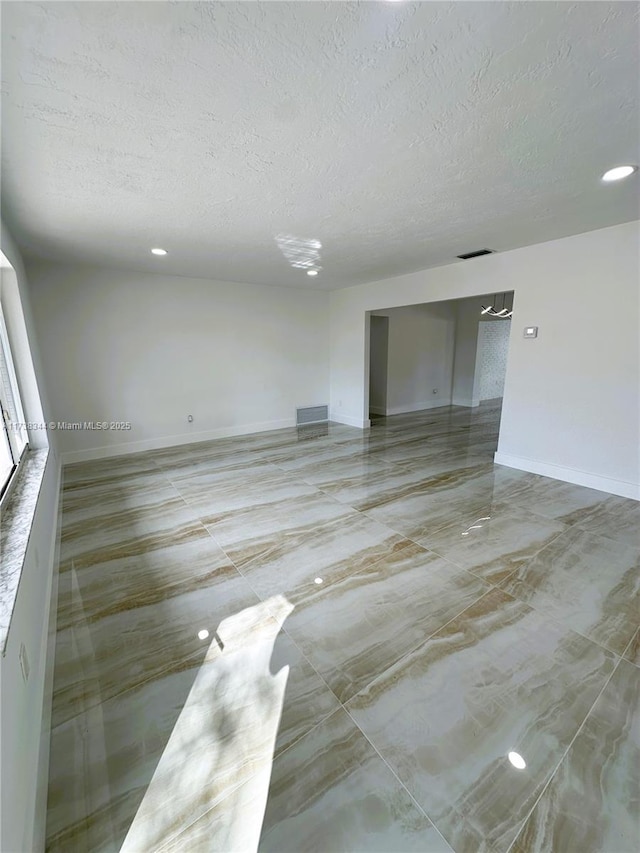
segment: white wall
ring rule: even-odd
[[[60,433],[60,445],[68,461],[293,425],[296,405],[328,403],[328,293],[305,291],[83,267],[37,263],[28,268],[34,292],[34,307],[54,419],[68,422],[101,421],[132,422],[132,431],[84,431]],[[194,416],[193,424],[187,422],[188,413]]]
[[[383,312],[389,319],[388,361],[386,414],[391,415],[421,410],[451,404],[452,375],[456,317],[453,304],[442,303],[433,305],[417,305],[390,309]]]
[[[460,300],[456,305],[456,331],[454,369],[452,389],[452,401],[453,405],[470,407],[479,405],[479,400],[474,394],[479,324],[482,298]]]
[[[497,462],[629,496],[639,497],[639,361],[638,357],[639,237],[637,221],[575,236],[364,285],[331,292],[331,418],[361,427],[367,422],[365,380],[368,370],[365,312],[382,310],[390,305],[407,305],[516,290]],[[539,338],[528,341],[521,336],[524,325],[539,325]]]
[[[55,641],[55,609],[57,598],[57,529],[60,481],[60,465],[54,442],[51,448],[38,500],[4,654],[0,659],[0,850],[4,853],[21,853],[44,850],[53,664]],[[20,255],[9,233],[2,225],[2,250],[14,268],[16,285],[7,322],[12,321],[11,339],[27,419],[36,420],[49,417],[42,380],[40,361],[31,313],[29,287]],[[24,643],[30,666],[29,680],[23,680],[18,652]],[[19,294],[21,318],[17,324],[15,295]]]
[[[375,414],[382,415],[387,415],[388,348],[389,328],[389,321],[388,317],[372,315],[370,329],[370,362],[369,385],[369,411]]]

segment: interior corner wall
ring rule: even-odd
[[[65,423],[103,422],[131,424],[131,430],[66,430],[59,435],[65,461],[75,461],[294,425],[295,407],[327,403],[329,390],[328,293],[320,291],[250,285],[171,276],[118,271],[96,267],[35,263],[28,270],[33,286],[36,325],[44,357],[46,379],[53,402],[53,419]]]
[[[360,426],[365,424],[365,312],[397,306],[440,301],[515,290],[513,315],[497,462],[633,498],[640,498],[638,441],[640,404],[639,326],[640,233],[638,221],[380,281],[331,292],[331,410],[333,419]],[[523,326],[538,325],[537,339],[523,339]],[[603,311],[603,302],[620,310]]]
[[[432,305],[416,305],[390,309],[383,312],[389,319],[386,415],[392,415],[422,410],[451,404],[451,395],[456,318],[453,304],[443,303]]]
[[[389,331],[389,322],[388,317],[375,315],[371,315],[370,336],[370,363],[369,386],[369,412],[375,414],[383,416],[387,414],[388,357]]]
[[[452,392],[452,403],[457,406],[474,407],[479,406],[479,399],[474,394],[479,324],[482,298],[460,300],[456,305],[456,329]]]

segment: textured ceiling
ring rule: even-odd
[[[334,288],[451,262],[459,253],[485,247],[503,250],[618,223],[638,217],[638,175],[619,184],[603,185],[598,178],[611,165],[638,161],[638,7],[637,3],[563,2],[522,3],[282,2],[197,3],[177,2],[2,2],[2,170],[4,215],[26,254],[134,269],[266,284]],[[323,270],[314,280],[290,263],[300,240]],[[151,246],[168,248],[167,258],[151,257]]]

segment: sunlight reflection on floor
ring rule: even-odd
[[[275,596],[226,619],[218,626],[203,662],[121,849],[124,853],[157,848],[216,803],[222,795],[251,777],[251,796],[237,801],[236,808],[228,810],[228,821],[224,829],[226,844],[231,838],[244,849],[256,849],[267,799],[275,742],[282,711],[289,672],[288,665],[272,674],[270,663],[276,639],[293,606],[284,596]],[[250,803],[250,811],[242,810],[242,802]]]

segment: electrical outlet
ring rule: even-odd
[[[30,667],[27,652],[24,643],[21,643],[19,653],[19,657],[23,678],[26,684],[28,680],[30,672]]]

